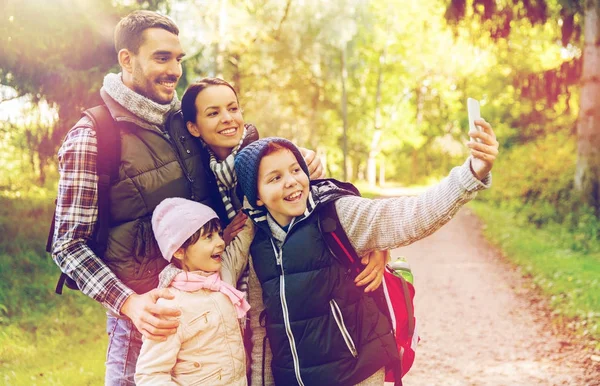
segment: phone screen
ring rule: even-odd
[[[475,120],[481,118],[479,101],[472,98],[468,98],[467,103],[468,111],[469,129],[472,130],[479,130],[479,129],[474,123]]]

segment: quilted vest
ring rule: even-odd
[[[181,197],[198,201],[215,208],[219,214],[224,213],[215,180],[207,165],[207,153],[201,146],[198,140],[190,135],[186,128],[180,111],[174,112],[168,117],[166,125],[167,131],[163,132],[134,116],[104,93],[103,98],[115,120],[122,123],[120,128],[121,142],[121,159],[118,179],[110,188],[110,227],[106,252],[103,259],[112,271],[128,286],[138,293],[144,293],[158,286],[158,275],[167,264],[160,252],[153,235],[151,223],[151,217],[154,209],[164,198]]]
[[[332,199],[339,197],[328,181],[322,181],[323,186],[311,188],[316,205],[307,217],[292,224],[281,249],[277,248],[266,221],[257,216],[256,234],[250,250],[255,270],[262,287],[266,316],[266,331],[273,354],[272,370],[277,385],[353,385],[367,378],[398,357],[390,321],[379,309],[374,298],[355,285],[351,274],[329,251],[319,229],[317,213],[319,206]]]

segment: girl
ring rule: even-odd
[[[167,337],[165,341],[159,342],[144,338],[136,369],[135,380],[137,385],[177,384],[194,385],[247,385],[245,352],[238,318],[243,318],[250,307],[242,292],[236,290],[234,286],[241,272],[247,264],[249,245],[253,237],[253,228],[250,222],[227,247],[220,235],[220,226],[217,214],[208,206],[182,198],[170,198],[161,202],[154,211],[152,218],[153,231],[163,257],[171,263],[159,275],[159,288],[169,288],[175,298],[171,300],[159,299],[157,303],[182,310],[177,332]]]

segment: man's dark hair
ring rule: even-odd
[[[168,17],[152,11],[139,10],[131,13],[119,21],[115,29],[114,40],[115,48],[117,53],[122,49],[126,49],[137,55],[141,45],[143,44],[143,33],[146,29],[153,28],[160,28],[178,36],[179,30],[176,24]]]

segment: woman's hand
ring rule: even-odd
[[[466,144],[471,150],[471,154],[473,157],[471,160],[471,168],[477,179],[481,180],[486,177],[491,170],[495,160],[499,152],[499,145],[491,125],[482,119],[479,119],[474,122],[482,130],[472,131],[469,132],[469,136],[474,138]],[[480,142],[475,141],[479,138]]]
[[[364,291],[366,293],[374,291],[381,285],[386,264],[389,259],[389,251],[385,250],[386,251],[373,251],[368,255],[361,258],[361,263],[366,266],[362,272],[354,279],[357,286],[362,286],[367,285]]]
[[[308,168],[310,175],[310,180],[325,178],[325,173],[320,157],[318,157],[315,151],[300,147],[299,150],[304,158]]]
[[[226,246],[243,230],[247,217],[241,210],[236,215],[223,231],[223,239]]]

